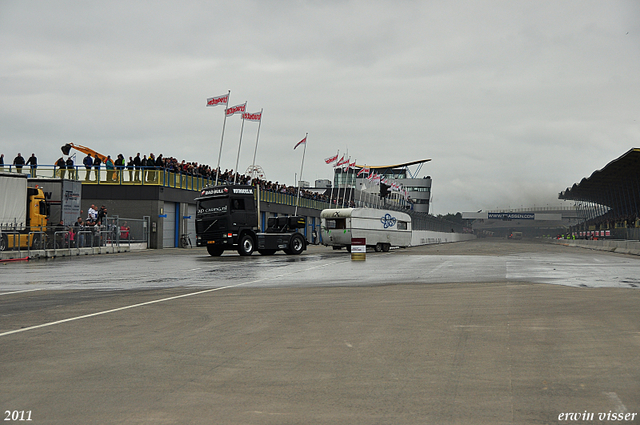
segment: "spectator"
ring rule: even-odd
[[[71,156],[69,156],[66,161],[66,166],[69,180],[70,179],[76,180],[75,179],[75,172],[74,174],[75,169],[74,168],[74,164],[73,160]]]
[[[98,213],[94,204],[92,204],[88,211],[87,221],[87,225],[95,225],[97,221],[97,217]]]
[[[123,239],[128,240],[130,236],[130,226],[129,226],[127,221],[125,221],[123,225],[120,228],[120,235],[121,239]]]
[[[96,182],[98,182],[99,184],[100,178],[100,168],[101,160],[97,153],[94,157],[93,164],[94,168],[96,177]]]
[[[105,166],[107,174],[107,181],[111,182],[115,181],[115,166],[109,154],[105,162]]]
[[[140,153],[137,153],[136,157],[133,160],[133,161],[135,168],[135,181],[138,182],[140,181],[140,169],[142,165],[142,161],[140,157]]]
[[[18,153],[16,157],[14,158],[13,165],[15,165],[16,169],[18,173],[22,173],[22,169],[25,163],[25,161],[23,157],[22,158],[21,153]]]
[[[0,154],[0,171],[4,171],[4,154]]]
[[[63,179],[65,174],[66,164],[62,156],[56,162],[56,164],[55,164],[58,169],[58,176],[62,179]]]
[[[130,156],[128,161],[127,166],[129,177],[129,181],[132,182],[133,182],[133,176],[134,162],[132,157]]]
[[[76,247],[79,248],[84,247],[85,237],[84,233],[80,233],[84,230],[84,225],[82,217],[78,217],[76,222],[75,222],[73,227],[75,235]]]
[[[88,155],[83,159],[83,163],[86,169],[85,181],[89,181],[90,179],[90,172],[93,165],[93,160],[90,154],[86,154]]]
[[[105,220],[107,216],[107,209],[103,204],[98,211],[97,216],[97,224],[100,225],[106,225]]]
[[[157,171],[156,178],[154,178],[154,182],[158,182],[160,177],[161,179],[163,174],[160,170],[164,170],[164,163],[163,156],[161,153],[156,160],[156,167]]]
[[[32,153],[31,157],[27,160],[26,164],[30,166],[30,171],[31,177],[36,177],[37,161],[37,159],[34,153]]]
[[[117,177],[113,179],[119,182],[120,180],[120,182],[124,180],[123,171],[125,166],[125,162],[124,157],[122,154],[118,154],[116,159],[114,163],[114,165],[116,169],[116,175]]]
[[[148,164],[148,160],[146,155],[144,155],[142,161],[141,159],[142,176],[143,182],[147,182],[148,180],[148,172],[147,168]]]
[[[155,175],[156,177],[155,170],[156,160],[154,154],[150,153],[148,158],[147,161],[147,176],[148,182],[155,182]]]

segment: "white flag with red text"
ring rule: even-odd
[[[362,174],[366,173],[369,174],[370,172],[370,168],[365,166],[357,173],[357,177],[358,177]]]
[[[330,164],[336,162],[338,159],[339,153],[338,153],[334,156],[329,157],[324,160],[326,164]]]
[[[210,98],[207,99],[207,107],[220,105],[221,104],[227,104],[229,99],[229,94],[219,96]]]
[[[262,112],[258,112],[254,113],[243,113],[242,117],[244,120],[251,121],[260,121],[261,119]]]
[[[338,167],[340,167],[341,166],[349,163],[349,158],[346,158],[345,160],[344,154],[341,159],[337,161],[337,163],[333,166]]]
[[[234,115],[238,113],[244,113],[246,110],[246,102],[243,104],[237,105],[226,109],[226,116],[228,117]]]

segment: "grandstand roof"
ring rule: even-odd
[[[589,178],[583,178],[580,182],[567,189],[559,194],[559,199],[592,202],[613,207],[612,203],[633,203],[637,205],[640,191],[640,148],[633,148],[608,164],[603,169],[594,171]]]
[[[423,163],[431,161],[431,159],[424,159],[422,160],[418,160],[399,164],[382,166],[361,165],[357,165],[355,166],[361,168],[368,167],[371,169],[387,169],[400,168]]]

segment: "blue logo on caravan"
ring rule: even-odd
[[[388,213],[381,218],[381,221],[385,229],[395,226],[397,220]]]

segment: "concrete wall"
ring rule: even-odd
[[[565,240],[561,239],[556,242],[568,246],[580,247],[589,249],[636,255],[640,255],[640,241],[612,240]]]
[[[476,239],[476,236],[472,234],[456,233],[429,231],[412,231],[412,240],[411,245],[416,246],[430,244],[457,242]]]

